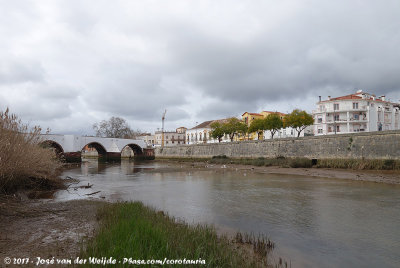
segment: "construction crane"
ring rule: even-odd
[[[164,124],[165,116],[167,111],[166,108],[162,116],[162,142],[161,147],[164,147]]]

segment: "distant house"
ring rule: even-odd
[[[279,112],[275,111],[263,111],[259,113],[250,113],[246,112],[242,115],[242,119],[249,127],[255,119],[262,119],[267,117],[268,115],[273,114],[277,114],[279,115],[281,120],[283,120],[286,115],[286,114]],[[282,138],[297,137],[297,130],[290,127],[286,127],[288,128],[283,128],[279,130],[275,133],[274,138]],[[255,132],[244,135],[243,135],[239,138],[242,140],[258,140],[259,136],[256,132]],[[262,135],[262,139],[271,139],[272,135],[271,131],[267,130],[265,130]],[[301,132],[300,136],[304,136],[304,132]]]
[[[395,130],[400,129],[400,114],[399,110],[400,104],[386,100],[385,96],[376,97],[375,95],[363,92],[362,90],[358,90],[356,93],[334,98],[328,97],[328,100],[320,100],[317,103],[317,109],[313,111],[314,123],[314,131],[315,135],[323,135],[347,133]]]
[[[226,123],[227,119],[220,119],[218,120],[213,120],[205,121],[194,127],[190,129],[186,130],[186,144],[190,144],[209,143],[219,143],[218,139],[213,139],[210,134],[212,129],[211,128],[211,124],[214,122]],[[226,142],[230,141],[229,137],[226,135],[222,138],[221,142]]]
[[[176,131],[164,131],[164,146],[174,146],[178,145],[185,144],[185,134],[186,128],[182,127],[176,129]],[[162,131],[156,131],[155,134],[155,146],[161,146],[162,144]]]
[[[151,133],[144,133],[138,136],[137,137],[137,138],[145,141],[148,147],[149,146],[154,146],[155,144],[155,135],[149,134]]]

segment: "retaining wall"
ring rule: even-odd
[[[400,131],[391,131],[347,134],[316,136],[297,138],[290,138],[269,140],[253,141],[247,141],[227,143],[202,144],[194,145],[180,145],[161,148],[155,149],[155,157],[174,157],[193,158],[210,157],[220,155],[224,155],[234,158],[254,158],[261,157],[272,158],[281,156],[286,157],[305,157],[315,159],[344,158],[355,159],[395,159],[400,160]]]

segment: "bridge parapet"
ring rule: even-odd
[[[69,135],[43,134],[42,137],[43,142],[48,142],[52,145],[56,145],[61,149],[64,154],[66,158],[77,160],[81,156],[81,152],[85,146],[90,145],[95,148],[102,157],[108,159],[116,159],[121,157],[121,153],[124,148],[128,146],[135,152],[135,156],[139,155],[143,155],[150,154],[149,152],[145,152],[147,145],[143,140],[126,139],[114,138],[108,138],[85,136]]]

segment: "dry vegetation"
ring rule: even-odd
[[[25,124],[14,114],[10,114],[8,109],[4,112],[0,112],[0,193],[9,193],[22,188],[35,188],[48,189],[61,185],[60,181],[57,177],[57,171],[60,166],[59,162],[54,151],[40,146],[40,138],[41,128],[36,126],[31,129]]]

